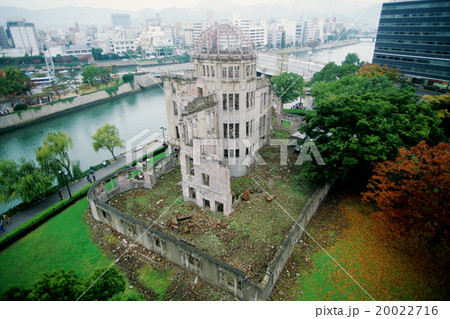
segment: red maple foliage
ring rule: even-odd
[[[363,194],[363,201],[367,202],[372,201],[376,202],[380,211],[375,214],[375,218],[379,220],[384,229],[387,229],[397,236],[412,237],[431,243],[439,243],[445,245],[449,242],[450,230],[450,145],[446,143],[441,143],[431,148],[423,141],[409,150],[402,147],[399,151],[399,156],[393,161],[380,162],[375,165],[374,174],[369,181],[367,192]]]

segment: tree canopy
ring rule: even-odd
[[[317,82],[327,82],[336,81],[342,78],[347,75],[355,74],[358,69],[358,66],[354,64],[344,64],[341,66],[336,65],[333,61],[324,66],[321,71],[315,73],[309,83],[310,86]]]
[[[438,116],[441,118],[445,136],[450,138],[450,94],[439,96],[432,96],[426,95],[422,97],[432,108],[438,112]]]
[[[80,300],[89,301],[104,301],[109,300],[115,296],[120,295],[125,289],[125,280],[115,267],[107,269],[99,269],[95,271],[86,279],[79,277],[73,270],[65,271],[61,269],[45,273],[40,277],[36,281],[30,289],[26,289],[16,286],[11,287],[5,290],[0,297],[1,300],[18,301],[75,301],[81,296]]]
[[[349,75],[340,80],[326,83],[320,82],[316,83],[311,91],[315,98],[316,113],[304,117],[306,123],[300,130],[313,139],[325,162],[325,166],[308,165],[305,169],[310,177],[322,179],[337,178],[345,178],[352,171],[358,171],[352,176],[361,176],[371,171],[371,163],[383,161],[394,158],[401,147],[416,145],[420,140],[426,140],[436,145],[443,137],[442,131],[439,127],[440,121],[433,110],[423,103],[419,103],[414,92],[410,90],[397,87],[385,77],[368,78]]]
[[[447,245],[450,238],[450,203],[448,197],[450,190],[450,145],[446,143],[440,143],[434,147],[430,147],[423,141],[416,146],[412,147],[409,151],[405,148],[400,148],[398,157],[394,160],[375,164],[374,174],[369,181],[367,192],[363,194],[363,200],[376,202],[380,211],[375,215],[389,231],[399,236],[415,237],[430,243]]]
[[[0,203],[6,203],[20,197],[24,203],[32,203],[42,198],[45,194],[48,188],[52,186],[53,177],[50,177],[46,174],[32,162],[27,162],[22,158],[20,165],[11,160],[0,159]]]
[[[116,158],[114,151],[114,147],[124,147],[123,140],[120,139],[118,129],[114,125],[110,125],[107,123],[101,127],[96,132],[92,137],[93,141],[93,147],[96,152],[100,149],[106,149],[110,151],[115,160]]]
[[[395,82],[393,83],[399,82],[402,77],[402,74],[398,72],[398,70],[394,68],[390,68],[386,66],[382,66],[375,64],[366,64],[361,66],[360,66],[358,70],[357,71],[357,75],[360,76],[368,78],[372,78],[378,76],[386,76],[390,81]]]
[[[295,100],[299,97],[304,95],[303,89],[304,83],[303,77],[297,74],[293,73],[283,73],[277,76],[273,76],[270,80],[272,84],[275,94],[281,99],[282,103],[287,103],[291,102]]]
[[[84,66],[81,74],[83,83],[88,83],[86,84],[92,85],[99,86],[99,83],[103,83],[106,84],[110,81],[111,68],[102,68],[92,65],[87,65],[85,66]]]
[[[93,272],[91,276],[84,282],[84,287],[86,291],[80,300],[99,301],[105,301],[117,294],[124,291],[125,287],[125,281],[123,277],[119,273],[116,268],[112,267],[107,270],[103,269],[99,269]]]
[[[357,53],[348,53],[344,61],[342,61],[342,64],[360,65],[360,59]]]
[[[70,168],[70,160],[68,152],[72,146],[72,139],[63,132],[59,131],[57,132],[51,132],[45,137],[43,141],[43,145],[38,147],[36,151],[36,158],[41,167],[46,173],[50,173],[55,175],[63,168],[72,179],[73,177]]]
[[[22,72],[16,67],[8,66],[1,70],[0,71],[0,94],[4,96],[8,99],[12,107],[17,101],[18,97],[22,96],[27,92],[31,90],[31,80],[26,74]]]

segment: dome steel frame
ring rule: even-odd
[[[194,55],[221,56],[233,56],[238,55],[242,56],[247,55],[256,55],[255,47],[249,36],[240,28],[227,24],[222,24],[213,26],[202,32],[198,40],[194,49]]]

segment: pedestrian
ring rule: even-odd
[[[2,232],[6,232],[5,231],[3,227],[3,220],[1,220],[0,223],[0,229]]]
[[[63,192],[62,194],[61,190],[58,190],[58,194],[61,201],[64,199]]]
[[[89,183],[93,183],[92,182],[90,178],[90,174],[88,173],[87,173],[87,179]]]
[[[5,220],[8,225],[12,222],[10,222],[10,217],[8,215],[4,214],[2,215],[4,222]]]
[[[94,174],[92,174],[93,181],[95,182],[96,180],[96,178]]]
[[[106,166],[106,162],[105,159],[102,163],[104,168],[106,168],[107,164]]]

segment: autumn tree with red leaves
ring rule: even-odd
[[[374,174],[369,181],[367,192],[363,194],[363,201],[368,202],[372,201],[376,202],[380,211],[374,215],[381,222],[381,226],[387,229],[397,236],[417,238],[428,243],[448,245],[450,237],[450,145],[446,143],[441,143],[431,148],[423,141],[409,150],[402,147],[399,151],[399,156],[393,161],[380,162],[375,165]]]

